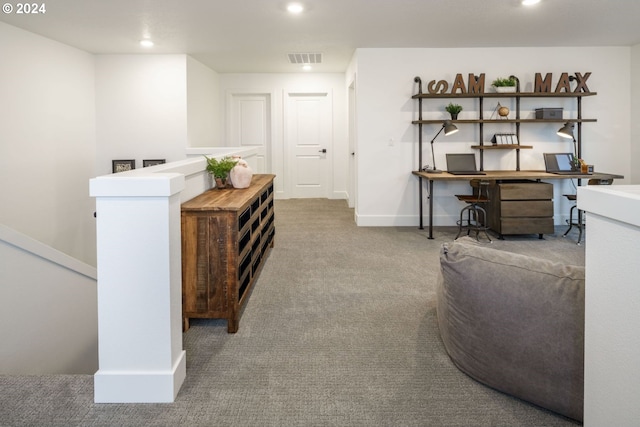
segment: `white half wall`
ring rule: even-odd
[[[0,198],[2,205],[0,212],[0,222],[45,244],[95,266],[95,222],[93,216],[96,204],[89,196],[88,181],[95,173],[95,85],[93,56],[85,52],[0,22],[0,183]]]
[[[586,274],[585,291],[585,358],[584,395],[584,427],[609,426],[629,427],[637,426],[640,419],[640,406],[637,401],[640,394],[640,336],[637,331],[640,320],[640,288],[638,284],[640,269],[638,258],[640,251],[640,185],[624,185],[615,187],[603,186],[592,186],[581,188],[578,193],[578,207],[587,212],[586,219],[589,238],[585,258]]]
[[[622,47],[598,48],[560,48],[358,49],[356,58],[357,78],[357,151],[358,189],[357,220],[359,225],[391,226],[396,225],[414,226],[418,224],[418,179],[410,173],[418,168],[418,126],[410,123],[417,118],[417,101],[410,98],[418,91],[413,77],[420,76],[424,85],[432,80],[446,80],[450,87],[459,72],[467,82],[468,73],[485,74],[485,91],[489,91],[493,79],[513,74],[519,77],[523,91],[531,91],[535,73],[553,73],[554,85],[562,72],[593,72],[587,83],[589,90],[599,95],[583,99],[583,118],[597,118],[597,123],[583,123],[583,157],[599,171],[625,175],[626,179],[616,183],[627,183],[631,172],[630,91],[631,48]],[[530,125],[521,126],[521,143],[535,146],[533,150],[521,150],[521,169],[544,169],[542,152],[572,151],[572,144],[556,136],[558,124]],[[470,188],[467,182],[435,183],[434,200],[434,225],[454,225],[462,204],[452,195],[470,193]],[[445,156],[446,152],[476,152],[470,146],[478,143],[478,125],[461,125],[457,134],[447,137],[441,135],[435,143],[436,166],[446,169]],[[565,118],[576,118],[576,101],[528,99],[522,101],[522,118],[532,117],[535,107],[563,106]],[[515,169],[515,151],[485,153],[485,169]],[[561,194],[575,191],[569,182],[555,185],[556,224],[564,223],[570,207]],[[426,113],[423,118],[447,118],[445,107],[449,99],[424,101]],[[477,118],[478,100],[459,100],[464,109],[459,119]],[[430,158],[429,142],[438,131],[438,126],[424,126],[425,156]],[[492,100],[485,100],[485,114],[495,107]],[[485,125],[485,142],[496,132]]]
[[[211,188],[211,182],[206,171],[206,158],[199,157],[115,174],[108,174],[90,180],[91,195],[97,198],[98,289],[99,368],[94,377],[94,401],[98,403],[133,402],[173,402],[186,376],[186,354],[182,346],[182,298],[180,208],[182,203]],[[215,156],[238,155],[248,158],[255,154],[251,149],[228,148],[226,152],[217,152]]]
[[[631,119],[631,142],[632,140],[630,161],[632,165],[636,165],[640,164],[640,44],[631,48],[631,76],[630,80],[631,96],[631,107],[630,111]],[[640,184],[640,168],[631,168],[630,177],[630,184]]]

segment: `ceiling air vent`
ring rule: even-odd
[[[322,61],[322,53],[288,53],[288,59],[291,64],[320,64]]]

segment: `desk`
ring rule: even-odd
[[[429,173],[421,171],[413,171],[412,174],[418,176],[419,180],[419,205],[420,229],[424,229],[423,222],[423,213],[422,184],[423,180],[428,180],[429,208],[429,233],[428,238],[433,240],[433,195],[434,181],[469,181],[473,179],[480,179],[488,181],[509,180],[524,180],[526,179],[539,181],[543,179],[550,180],[575,179],[624,179],[623,175],[595,172],[591,174],[582,174],[560,175],[538,170],[524,171],[492,170],[494,171],[483,171],[486,175],[453,175],[446,172],[438,173]]]

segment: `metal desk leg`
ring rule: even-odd
[[[583,213],[579,208],[578,210],[578,222],[579,236],[577,241],[577,245],[580,245],[581,243],[583,228],[585,225],[583,222]]]
[[[430,179],[429,182],[429,196],[428,194],[429,202],[429,234],[428,238],[433,240],[433,185],[434,181]]]
[[[419,229],[422,230],[424,229],[423,224],[423,203],[422,188],[422,184],[423,178],[418,176],[419,180]]]

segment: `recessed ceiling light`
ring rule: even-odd
[[[299,14],[303,12],[304,8],[302,4],[298,3],[291,3],[287,5],[287,11],[293,14]]]
[[[310,71],[312,70],[312,66],[309,64],[305,64],[302,66],[302,70],[305,71]]]
[[[540,2],[540,0],[522,0],[522,4],[526,6],[529,6],[534,5]]]
[[[149,48],[153,46],[154,46],[154,44],[151,40],[145,39],[140,41],[140,45],[144,47]]]

